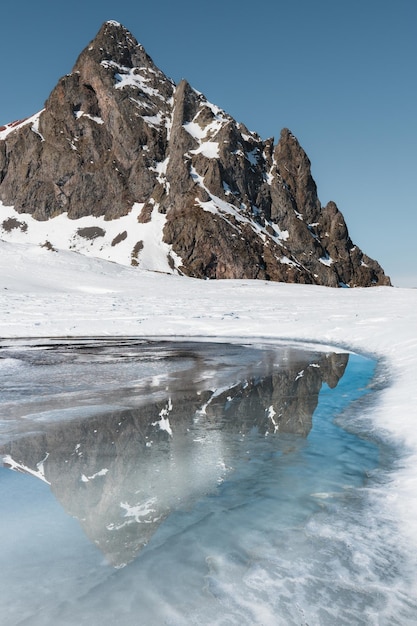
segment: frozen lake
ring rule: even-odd
[[[403,592],[408,567],[405,556],[397,552],[393,527],[379,518],[374,489],[388,478],[394,454],[378,441],[363,437],[362,408],[372,402],[373,359],[293,345],[86,339],[79,341],[4,341],[0,353],[1,396],[0,403],[0,615],[8,626],[144,624],[274,625],[279,624],[413,624],[417,616],[417,605]]]

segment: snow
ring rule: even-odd
[[[43,110],[23,120],[21,120],[7,124],[5,126],[3,130],[0,130],[0,140],[4,140],[9,134],[15,130],[24,126],[30,124],[32,125],[32,129],[35,133],[39,134],[38,126],[40,114],[41,114]],[[40,134],[40,136],[43,141],[43,138]]]
[[[208,101],[204,100],[204,104],[199,110],[192,121],[187,122],[183,124],[183,128],[199,143],[201,144],[200,148],[192,152],[195,153],[201,152],[210,158],[218,158],[218,143],[213,141],[213,139],[224,125],[230,121],[230,120],[223,111]],[[201,112],[208,107],[213,115],[212,121],[202,127],[198,120]]]
[[[345,289],[255,281],[203,281],[160,272],[150,272],[66,251],[52,251],[36,245],[0,241],[0,335],[3,339],[54,336],[135,336],[176,338],[183,337],[206,338],[219,341],[242,340],[246,342],[287,340],[338,346],[379,358],[378,375],[382,388],[373,404],[364,410],[368,426],[390,443],[397,445],[402,454],[387,484],[381,486],[380,505],[386,516],[399,524],[398,542],[412,550],[417,548],[416,518],[417,512],[417,387],[414,380],[417,363],[417,290],[384,287]],[[147,228],[162,228],[163,216],[156,212]],[[159,423],[169,432],[168,406]],[[145,237],[144,253],[148,242]]]
[[[150,116],[142,116],[144,121],[149,125],[153,127],[159,127],[163,122],[162,116],[160,112],[158,112],[158,114]]]
[[[141,68],[133,67],[134,68],[122,66],[113,61],[106,61],[101,61],[101,65],[106,68],[111,68],[116,70],[114,77],[116,81],[115,86],[116,89],[123,89],[126,87],[133,87],[152,97],[156,97],[165,102],[164,96],[156,89],[146,83],[152,79],[145,77],[138,72],[142,71],[148,73],[149,69],[145,67]]]
[[[293,261],[286,256],[285,255],[280,258],[280,262],[283,264],[289,265],[295,267],[298,265]]]
[[[228,222],[239,234],[239,229],[227,218],[232,216],[237,223],[248,225],[253,231],[265,241],[266,240],[267,232],[265,228],[247,217],[235,208],[233,204],[227,202],[211,193],[204,183],[204,179],[192,165],[190,169],[190,174],[194,181],[207,192],[211,199],[204,202],[196,198],[196,203],[204,210],[213,214],[218,215]],[[288,237],[288,231],[281,231],[277,225],[272,225],[275,232],[275,236],[268,235],[277,243],[281,246],[281,240],[286,240]],[[233,194],[227,184],[223,183],[223,187],[227,195]],[[242,203],[240,208],[245,209],[247,206]],[[294,263],[288,260],[280,262]],[[256,212],[256,207],[251,208]]]
[[[189,151],[193,154],[197,154],[201,153],[208,158],[217,159],[219,158],[219,146],[218,142],[206,141],[208,142],[202,142],[200,146],[195,150]]]
[[[33,119],[33,121],[31,129],[33,132],[39,136],[42,142],[45,141],[45,140],[42,134],[40,133],[39,128],[39,119],[40,115],[35,115]]]
[[[157,179],[160,184],[163,185],[167,192],[169,194],[170,184],[166,178],[167,169],[169,161],[169,156],[162,161],[155,164],[155,167],[150,167],[150,170],[157,173]]]
[[[212,122],[203,128],[200,126],[198,122],[193,121],[185,123],[182,127],[200,144],[197,149],[189,151],[193,154],[197,154],[201,153],[208,158],[212,158],[216,159],[219,158],[219,146],[218,142],[212,140],[220,129],[224,121],[225,120],[215,118]]]
[[[154,516],[149,519],[149,517],[157,511],[154,507],[156,503],[156,498],[150,498],[149,500],[136,506],[131,506],[127,503],[120,503],[120,507],[125,511],[124,517],[133,519],[126,523],[136,522],[137,523],[150,523],[158,521],[159,518]]]
[[[104,123],[103,119],[97,116],[93,116],[81,110],[76,112],[75,117],[78,119],[84,116],[100,125]]]
[[[279,423],[276,422],[274,418],[276,415],[276,411],[275,411],[273,406],[271,405],[268,409],[268,417],[271,421],[274,427],[274,432],[278,432],[279,428]]]
[[[289,231],[287,230],[281,230],[278,226],[277,224],[271,223],[270,225],[276,233],[276,235],[280,241],[285,241],[289,239]]]
[[[103,468],[103,469],[97,472],[90,476],[85,476],[85,474],[82,474],[81,479],[82,482],[88,482],[95,479],[97,477],[101,476],[105,476],[108,472],[109,471],[107,468]]]
[[[331,266],[333,262],[333,260],[332,258],[328,256],[323,256],[325,257],[321,257],[319,260],[322,264],[327,266]]]
[[[304,375],[304,370],[302,370],[297,374],[297,378],[296,376],[295,380],[296,381],[303,377]]]
[[[171,397],[168,402],[166,407],[160,411],[159,415],[160,419],[152,424],[154,426],[158,425],[159,429],[165,431],[171,436],[173,435],[168,416],[172,409]]]
[[[207,132],[206,128],[202,128],[198,123],[194,122],[186,122],[183,126],[184,128],[194,139],[199,140],[204,139],[207,133]]]
[[[3,206],[0,200],[0,237],[12,243],[30,243],[62,250],[71,250],[88,256],[97,257],[125,265],[137,264],[143,269],[171,273],[182,263],[170,246],[162,241],[162,232],[167,217],[157,211],[159,206],[155,205],[149,222],[143,224],[137,221],[144,204],[135,203],[128,214],[116,220],[107,221],[102,217],[94,217],[90,216],[71,221],[65,213],[45,221],[37,221],[29,214],[19,214],[11,207]],[[161,183],[165,182],[164,174],[167,160],[157,165],[158,179]],[[10,219],[15,220],[15,228],[4,227],[4,223]],[[86,236],[84,229],[95,228],[95,236]],[[135,248],[142,241],[142,249],[136,253]]]
[[[43,468],[43,462],[38,465],[38,471],[35,471],[28,467],[23,464],[16,462],[9,454],[3,457],[2,461],[6,466],[15,471],[19,471],[27,474],[32,475],[46,483],[50,484],[46,479],[44,475]]]

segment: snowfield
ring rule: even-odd
[[[96,336],[193,337],[226,340],[288,339],[342,347],[379,358],[381,365],[377,371],[384,385],[374,404],[367,409],[369,423],[389,441],[400,446],[404,451],[390,482],[381,493],[382,505],[388,518],[397,520],[400,527],[399,542],[417,547],[417,387],[415,380],[417,361],[417,290],[392,288],[340,289],[256,281],[206,281],[140,270],[70,252],[48,250],[39,246],[0,241],[0,335],[3,339],[62,336]]]

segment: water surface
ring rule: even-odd
[[[177,624],[403,624],[417,614],[414,602],[395,589],[401,576],[401,559],[387,538],[391,529],[377,522],[367,495],[383,470],[378,444],[339,427],[335,422],[369,393],[375,362],[357,355],[300,349],[292,345],[251,345],[94,339],[81,341],[9,342],[0,349],[0,371],[2,378],[0,435],[0,505],[2,513],[0,524],[0,612],[8,625],[21,624]]]

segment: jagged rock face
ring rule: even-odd
[[[151,171],[153,164],[163,158],[166,145],[166,131],[163,137],[156,125],[147,121],[154,116],[163,119],[170,117],[169,101],[175,87],[154,65],[141,46],[131,38],[127,31],[113,24],[106,24],[92,43],[82,52],[71,73],[61,79],[45,104],[45,110],[40,114],[35,133],[33,126],[27,125],[8,139],[1,164],[2,198],[42,221],[65,211],[73,219],[88,215],[105,215],[108,220],[128,213],[135,201],[142,202],[148,199],[156,183],[156,173]],[[23,183],[15,190],[14,183],[17,179]],[[152,150],[145,149],[150,143]]]
[[[144,246],[140,228],[154,219],[156,213],[165,216],[158,236],[166,245],[169,269],[200,278],[256,278],[288,282],[357,286],[388,285],[390,281],[378,264],[364,255],[351,241],[342,215],[334,203],[321,207],[307,156],[295,137],[285,128],[276,146],[271,139],[264,141],[207,100],[184,80],[177,86],[161,72],[129,32],[117,22],[106,22],[96,37],[80,55],[71,74],[63,77],[49,97],[42,112],[31,119],[0,129],[0,199],[4,205],[13,205],[17,212],[29,214],[37,220],[46,220],[65,213],[71,221],[91,216],[115,221],[137,209],[137,234],[129,261],[140,267]],[[0,235],[7,238],[9,221],[1,220]],[[117,248],[122,232],[112,239],[111,246]]]

